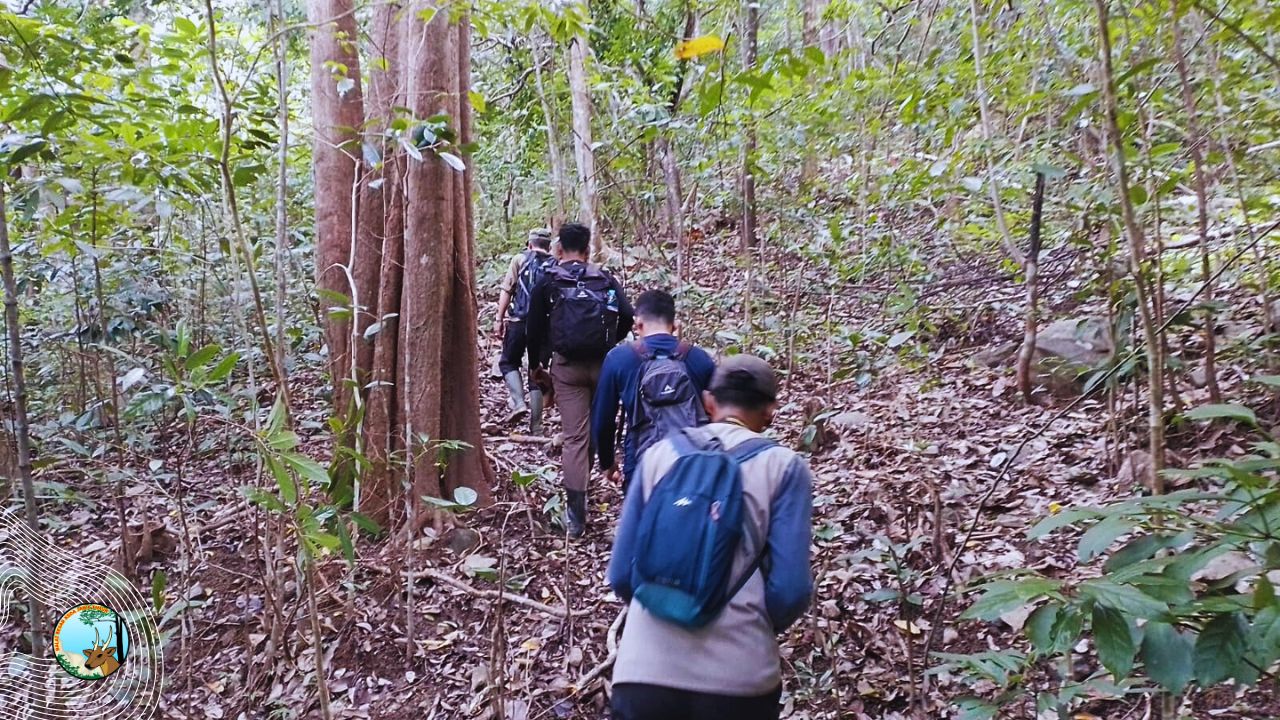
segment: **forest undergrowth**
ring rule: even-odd
[[[1109,428],[1104,400],[1088,398],[1029,442],[1002,480],[998,470],[1007,457],[1071,399],[1044,395],[1039,406],[1022,403],[1008,368],[989,368],[974,357],[1017,336],[1017,324],[992,313],[990,298],[1017,285],[974,273],[968,265],[937,257],[931,320],[911,350],[879,364],[872,378],[840,377],[823,358],[848,359],[833,343],[832,304],[842,325],[889,323],[883,292],[848,291],[825,303],[786,295],[801,286],[766,279],[800,262],[802,276],[818,277],[824,267],[780,253],[752,280],[722,242],[708,235],[692,249],[691,272],[718,302],[681,306],[684,336],[724,352],[752,339],[725,336],[720,328],[737,326],[747,292],[754,305],[792,305],[797,312],[776,329],[779,366],[790,368],[775,433],[784,442],[809,451],[815,474],[815,599],[808,615],[784,637],[785,718],[901,718],[946,716],[956,697],[973,692],[948,671],[925,676],[924,650],[943,591],[950,592],[933,651],[965,654],[1018,645],[1026,612],[989,623],[957,623],[965,583],[993,573],[1034,569],[1060,578],[1078,575],[1072,535],[1030,540],[1025,529],[1064,508],[1101,505],[1141,490],[1140,472],[1132,469],[1141,417],[1130,414],[1128,431]],[[567,543],[558,525],[557,450],[506,427],[504,389],[481,367],[486,450],[500,478],[492,506],[444,513],[408,548],[404,537],[357,543],[361,561],[354,569],[335,555],[320,564],[320,616],[333,710],[339,718],[493,718],[501,706],[506,718],[604,718],[609,656],[616,643],[620,605],[603,580],[620,491],[594,480],[591,529],[583,542]],[[310,649],[271,668],[243,661],[264,649],[259,514],[248,511],[239,486],[253,483],[256,467],[226,428],[205,418],[188,434],[179,421],[162,430],[158,442],[173,450],[168,459],[135,469],[160,481],[130,489],[130,499],[148,524],[138,532],[137,572],[164,571],[170,598],[160,629],[170,636],[165,715],[172,718],[308,716],[316,706]],[[61,514],[57,542],[112,562],[120,553],[118,534],[94,512],[111,498],[92,489]],[[319,367],[292,375],[296,420],[303,447],[321,458],[330,451],[328,391]],[[1210,692],[1192,698],[1196,714],[1253,720],[1278,711],[1273,680],[1244,693]],[[1226,428],[1185,427],[1171,435],[1171,446],[1183,460],[1239,449],[1240,436]],[[1104,718],[1142,717],[1143,698],[1099,700],[1082,708]],[[310,621],[295,581],[288,581],[285,611],[299,633]],[[634,292],[669,270],[652,260],[627,264]],[[1046,300],[1058,313],[1082,310],[1069,292]],[[1053,686],[1055,669],[1044,666],[1027,686]],[[1034,694],[1010,711],[1034,717]],[[944,569],[954,561],[959,587],[947,587]],[[187,545],[193,565],[178,567],[179,544]],[[1079,258],[1067,255],[1045,265],[1068,267]],[[1094,670],[1086,655],[1079,658],[1081,678]],[[520,597],[499,602],[496,587]],[[548,434],[559,425],[551,412]]]

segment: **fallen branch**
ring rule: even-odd
[[[507,438],[509,441],[521,444],[534,444],[549,445],[554,443],[554,438],[513,433]]]
[[[417,572],[415,577],[426,577],[458,590],[465,592],[476,597],[491,599],[496,599],[500,598],[560,618],[589,615],[589,611],[578,611],[571,613],[565,609],[553,607],[531,599],[525,596],[503,591],[476,588],[442,572],[430,568],[426,568]]]
[[[589,685],[610,669],[616,660],[618,649],[618,635],[622,624],[627,615],[627,606],[623,606],[617,617],[610,626],[606,640],[606,646],[608,650],[608,654],[604,660],[581,677],[575,684],[575,694],[580,693]]]

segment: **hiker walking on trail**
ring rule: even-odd
[[[525,390],[520,372],[528,344],[525,320],[529,314],[532,291],[542,280],[547,270],[556,265],[556,258],[550,253],[551,231],[547,229],[535,229],[529,232],[527,249],[512,257],[507,272],[502,279],[493,335],[502,341],[499,369],[510,393],[508,422],[514,422],[530,410],[525,403]],[[530,371],[529,403],[531,407],[530,433],[536,436],[542,433],[543,394],[533,381],[533,374],[536,368],[546,364],[545,357],[531,355],[528,365]]]
[[[705,427],[681,430],[653,447],[642,457],[636,474],[637,486],[627,494],[608,572],[610,586],[630,605],[613,672],[612,716],[616,720],[721,720],[775,720],[780,715],[781,674],[777,636],[801,616],[808,605],[813,586],[810,564],[812,480],[806,461],[760,434],[771,422],[777,402],[777,376],[767,363],[753,356],[737,355],[724,360],[715,372],[705,401],[713,422]]]
[[[633,311],[619,283],[599,266],[588,262],[591,234],[585,225],[567,222],[558,232],[562,253],[561,261],[547,271],[543,280],[532,292],[527,331],[531,358],[543,358],[544,347],[551,350],[551,377],[561,417],[564,439],[562,462],[563,484],[566,490],[566,529],[575,538],[584,535],[587,518],[587,488],[591,468],[590,421],[592,402],[605,356],[633,327]]]
[[[644,452],[674,431],[707,423],[702,394],[709,385],[715,366],[714,360],[703,350],[675,337],[675,300],[668,292],[650,289],[635,300],[635,332],[640,340],[613,348],[605,358],[592,412],[592,438],[599,460],[599,466],[611,482],[622,478],[624,491],[629,487],[638,460]],[[619,472],[615,449],[619,402],[622,407],[626,429],[624,443],[623,472]]]

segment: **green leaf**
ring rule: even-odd
[[[1081,583],[1079,589],[1082,596],[1092,599],[1097,603],[1131,616],[1146,619],[1162,618],[1167,614],[1168,608],[1164,602],[1155,599],[1132,586],[1119,584],[1103,579],[1096,579]]]
[[[328,485],[330,478],[327,470],[319,463],[307,456],[296,453],[287,453],[282,456],[284,461],[302,478],[314,487],[324,487]]]
[[[1120,516],[1113,516],[1104,519],[1092,526],[1084,535],[1079,543],[1078,554],[1079,561],[1083,563],[1089,562],[1106,550],[1117,538],[1129,532],[1137,525],[1136,521]]]
[[[1250,378],[1251,383],[1252,382],[1263,384],[1271,387],[1280,388],[1280,375],[1262,375]]]
[[[956,707],[959,711],[958,720],[993,720],[1000,711],[1000,706],[979,698],[969,697],[956,700]]]
[[[469,507],[475,504],[478,499],[478,494],[474,489],[467,487],[457,487],[454,492],[454,500],[457,505],[464,507]]]
[[[1064,527],[1072,525],[1082,520],[1086,519],[1102,517],[1103,513],[1096,509],[1083,508],[1062,511],[1047,517],[1027,531],[1027,537],[1032,540],[1045,536],[1054,531]]]
[[[223,380],[230,376],[240,358],[238,353],[233,352],[222,359],[210,372],[208,376],[208,381],[213,382],[218,382]]]
[[[281,463],[274,457],[269,456],[265,458],[266,464],[278,487],[281,499],[288,505],[294,505],[297,500],[297,487],[293,477]]]
[[[1272,604],[1258,613],[1254,620],[1250,634],[1251,645],[1250,659],[1257,667],[1268,668],[1280,658],[1280,604]]]
[[[276,496],[266,492],[259,488],[246,486],[241,488],[242,493],[249,500],[255,504],[271,512],[277,513],[281,513],[285,511],[285,507]]]
[[[154,612],[159,614],[164,607],[165,595],[165,591],[167,584],[167,574],[162,570],[156,570],[153,574],[152,579],[151,594]]]
[[[1042,655],[1051,655],[1057,647],[1056,636],[1054,632],[1062,606],[1054,601],[1042,605],[1032,612],[1023,629],[1037,652]]]
[[[1032,600],[1042,596],[1058,597],[1059,582],[1051,579],[1032,576],[1015,580],[999,580],[989,583],[983,587],[983,595],[964,612],[963,618],[993,621],[1009,611],[1020,607]]]
[[[383,530],[379,523],[359,512],[352,512],[348,515],[354,523],[362,530],[373,535],[380,535]]]
[[[1095,604],[1092,614],[1092,629],[1100,663],[1118,680],[1127,677],[1133,666],[1134,656],[1137,648],[1128,619],[1119,611],[1101,604]]]
[[[221,350],[220,346],[212,343],[201,348],[186,358],[183,365],[188,372],[205,365],[217,355]]]
[[[1190,420],[1197,420],[1232,419],[1256,426],[1258,423],[1256,415],[1250,408],[1234,404],[1211,404],[1195,408],[1185,413],[1185,417]]]
[[[1194,656],[1194,665],[1195,675],[1200,685],[1206,688],[1237,675],[1237,666],[1242,662],[1247,646],[1246,636],[1247,626],[1242,615],[1238,613],[1218,615],[1210,621],[1202,631],[1195,645]]]
[[[174,20],[174,26],[177,31],[183,35],[188,36],[193,36],[197,34],[198,30],[197,26],[191,20],[180,17]]]
[[[1195,644],[1194,639],[1189,634],[1181,633],[1172,625],[1161,622],[1148,622],[1144,628],[1144,637],[1141,649],[1141,657],[1144,664],[1147,676],[1172,693],[1180,693],[1194,676],[1193,657]]]

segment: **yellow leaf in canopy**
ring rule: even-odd
[[[724,41],[716,35],[707,35],[683,41],[676,46],[675,51],[676,58],[683,61],[688,60],[707,54],[721,51],[725,45]]]

